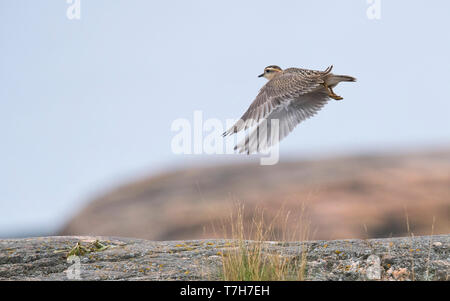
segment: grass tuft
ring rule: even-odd
[[[296,280],[304,280],[306,272],[306,260],[307,250],[306,245],[302,243],[298,251],[294,254],[283,254],[274,250],[271,246],[275,244],[286,244],[290,241],[294,240],[299,241],[304,241],[308,238],[309,228],[309,224],[304,224],[304,217],[305,209],[303,205],[299,217],[293,222],[296,222],[296,230],[287,237],[287,224],[292,221],[290,212],[282,209],[271,219],[266,218],[264,210],[257,208],[253,214],[250,224],[247,226],[245,222],[245,216],[246,212],[243,203],[237,203],[230,217],[231,233],[231,244],[227,251],[222,253],[222,279],[228,281],[273,281]],[[278,238],[279,232],[284,236],[279,242],[273,241]]]

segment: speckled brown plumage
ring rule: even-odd
[[[264,73],[259,76],[264,77],[270,80],[262,87],[254,101],[236,124],[224,133],[224,137],[255,126],[257,127],[241,142],[234,148],[241,152],[251,153],[260,151],[277,143],[291,132],[297,124],[314,115],[327,103],[330,98],[338,100],[343,98],[333,93],[333,89],[340,81],[355,81],[356,79],[352,77],[343,75],[335,75],[331,73],[332,65],[323,71],[312,70],[296,68],[290,68],[283,70],[279,66],[272,65],[265,68]],[[273,140],[270,136],[275,134],[272,124],[272,120],[278,120],[279,124],[278,139]]]

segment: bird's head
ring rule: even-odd
[[[271,66],[267,66],[264,70],[264,73],[261,74],[257,77],[264,77],[269,80],[270,80],[277,74],[283,70],[279,67],[274,65],[269,65]]]

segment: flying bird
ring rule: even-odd
[[[339,82],[355,82],[356,78],[345,75],[336,75],[331,73],[333,66],[328,67],[325,71],[320,71],[296,68],[290,68],[283,70],[279,66],[271,65],[265,68],[263,73],[257,77],[263,77],[269,80],[260,90],[254,101],[236,124],[223,133],[223,137],[254,127],[246,137],[233,148],[240,153],[252,153],[259,152],[279,142],[285,137],[301,122],[313,116],[331,99],[342,100],[341,96],[336,95],[333,90]]]

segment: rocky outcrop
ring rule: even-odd
[[[221,280],[223,256],[228,256],[234,247],[234,241],[226,240],[153,241],[126,238],[104,237],[95,237],[58,236],[50,237],[0,240],[0,280],[185,280]],[[263,253],[278,254],[291,260],[302,257],[302,249],[306,254],[306,265],[305,276],[306,280],[449,280],[450,266],[449,242],[450,235],[363,240],[313,241],[303,243],[295,242],[282,243],[276,242],[263,242]],[[256,243],[249,240],[248,244]]]
[[[95,235],[133,237],[152,240],[171,240],[215,238],[227,238],[226,233],[221,233],[222,225],[229,216],[236,201],[242,201],[248,213],[244,217],[244,223],[251,224],[255,208],[265,208],[265,216],[270,222],[281,208],[294,213],[306,207],[310,224],[314,234],[310,239],[379,238],[397,236],[443,234],[450,233],[450,150],[441,152],[409,154],[391,154],[334,158],[312,161],[300,161],[282,162],[273,166],[260,166],[256,159],[252,164],[253,157],[249,157],[245,164],[228,164],[209,167],[193,167],[141,179],[108,192],[95,199],[69,221],[59,235]],[[294,219],[292,224],[286,225],[288,229],[295,229]]]

